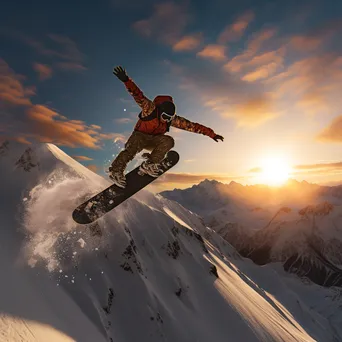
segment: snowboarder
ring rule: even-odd
[[[141,109],[138,119],[133,132],[127,141],[124,150],[119,153],[109,168],[109,178],[118,186],[124,188],[126,183],[124,172],[128,163],[140,152],[145,149],[151,152],[150,154],[144,152],[143,157],[147,159],[140,167],[140,173],[147,174],[153,177],[158,177],[159,173],[159,166],[166,154],[174,145],[174,139],[165,133],[169,131],[170,126],[192,132],[208,136],[217,142],[224,139],[222,136],[218,135],[211,129],[200,124],[192,122],[175,114],[176,110],[172,97],[167,95],[159,95],[152,101],[146,97],[121,66],[114,67],[113,74],[124,83],[127,89]]]

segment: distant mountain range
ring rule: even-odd
[[[318,284],[326,286],[342,286],[342,186],[321,186],[303,181],[289,180],[284,186],[276,188],[262,185],[244,186],[235,182],[224,184],[217,181],[211,181],[205,180],[199,184],[184,190],[165,191],[160,194],[165,197],[176,201],[185,207],[203,217],[204,222],[235,247],[242,256],[250,258],[256,263],[261,265],[273,262],[282,262],[285,270],[307,277]]]

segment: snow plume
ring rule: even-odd
[[[51,175],[48,182],[35,186],[31,191],[28,199],[24,202],[25,210],[23,225],[28,237],[25,248],[25,253],[30,265],[34,266],[40,258],[47,263],[47,268],[51,271],[58,267],[60,255],[58,253],[56,245],[60,235],[64,235],[76,230],[77,225],[73,220],[71,215],[78,202],[90,195],[91,190],[86,187],[86,180],[66,177],[57,181],[55,179],[57,175]]]

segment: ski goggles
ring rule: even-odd
[[[171,115],[164,112],[161,114],[161,118],[165,121],[169,122],[173,120],[171,119],[173,119],[175,115]]]

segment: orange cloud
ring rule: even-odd
[[[79,161],[89,161],[93,160],[93,159],[86,156],[72,156],[73,158]]]
[[[275,74],[278,69],[278,64],[273,62],[266,65],[264,65],[260,67],[255,70],[244,75],[241,79],[248,82],[253,82],[264,79],[268,78],[273,75]]]
[[[320,26],[312,30],[306,34],[297,35],[293,36],[290,40],[289,45],[298,51],[311,52],[317,49],[329,41],[333,36],[333,35],[337,34],[341,32],[342,25],[342,21],[339,19],[323,23],[321,26]]]
[[[242,179],[245,177],[233,177],[228,175],[212,174],[197,174],[177,173],[165,173],[165,174],[157,179],[154,183],[160,183],[167,184],[165,183],[193,184],[198,183],[206,179],[211,180],[216,180],[224,182],[224,181],[227,182],[233,180]]]
[[[31,124],[31,136],[34,136],[38,141],[59,144],[64,146],[73,147],[81,146],[94,149],[100,148],[99,143],[100,141],[98,132],[90,129],[83,121],[77,120],[62,120],[59,114],[42,105],[32,105],[27,112],[27,116]]]
[[[209,65],[202,69],[200,74],[196,66],[188,65],[185,67],[168,62],[167,64],[175,75],[180,85],[183,90],[191,93],[191,96],[196,98],[205,106],[211,110],[217,112],[221,116],[225,118],[233,118],[240,126],[254,126],[265,122],[274,118],[279,114],[274,103],[274,96],[270,93],[264,92],[263,88],[258,85],[241,81],[235,77],[231,77],[229,74],[220,72],[216,65]]]
[[[2,123],[6,128],[6,134],[13,138],[25,140],[27,142],[31,139],[43,142],[48,142],[71,147],[86,147],[96,149],[100,148],[101,141],[107,139],[123,139],[124,135],[115,133],[109,134],[99,132],[100,127],[96,125],[89,126],[84,122],[80,120],[69,120],[55,111],[43,105],[32,103],[30,97],[35,94],[32,88],[23,86],[24,77],[15,73],[4,60],[0,60],[0,92]]]
[[[326,142],[342,142],[342,115],[341,115],[332,120],[332,121],[329,126],[324,129],[317,137],[319,141]]]
[[[319,37],[314,37],[302,36],[298,35],[291,38],[290,43],[291,46],[298,50],[303,51],[309,51],[316,50],[323,42],[321,38]]]
[[[35,95],[35,91],[34,87],[28,87],[23,85],[22,82],[25,78],[24,76],[16,74],[13,71],[4,60],[0,59],[0,101],[1,99],[0,109],[4,104],[17,105],[28,105],[31,103],[29,97]]]
[[[87,168],[95,173],[99,172],[98,171],[98,169],[97,165],[93,164],[85,166],[87,167]]]
[[[232,103],[229,98],[223,96],[221,97],[217,97],[213,96],[210,100],[205,101],[204,105],[211,108],[213,110],[219,112],[222,117],[229,118],[234,118],[239,126],[255,126],[261,124],[278,116],[279,114],[273,105],[273,99],[271,95],[265,94],[260,94],[243,98],[237,103]]]
[[[201,36],[199,35],[188,35],[183,37],[173,45],[173,50],[176,51],[190,51],[195,49],[200,45],[201,41]]]
[[[229,72],[236,73],[246,66],[255,55],[260,49],[262,47],[263,43],[275,36],[277,30],[273,29],[265,29],[253,35],[248,44],[247,47],[241,54],[237,55],[224,65],[224,69]]]
[[[319,111],[328,113],[331,109],[333,104],[339,99],[340,87],[342,79],[342,69],[339,60],[340,57],[332,53],[324,53],[326,54],[305,58],[295,62],[291,65],[283,72],[265,81],[266,85],[274,87],[276,94],[279,99],[284,98],[290,99],[298,108],[309,113],[314,113]],[[330,100],[334,97],[335,101]]]
[[[335,162],[333,163],[322,163],[314,164],[298,165],[294,166],[295,169],[300,170],[318,170],[337,169],[342,169],[342,162]]]
[[[300,177],[309,176],[320,176],[337,175],[342,174],[342,162],[335,162],[331,163],[324,163],[312,164],[296,165],[292,167],[292,172],[290,173],[292,177],[297,176],[302,176]],[[260,173],[263,171],[261,167],[256,167],[249,170],[250,173]]]
[[[312,114],[328,112],[329,110],[329,103],[324,94],[322,94],[320,90],[317,91],[313,89],[312,91],[303,94],[298,100],[296,104],[297,107],[301,110],[307,113]]]
[[[148,38],[155,37],[161,42],[172,46],[178,42],[189,20],[189,17],[184,6],[171,1],[168,1],[163,3],[155,4],[153,12],[149,18],[138,21],[133,24],[133,28],[140,34]]]
[[[255,16],[253,11],[247,11],[247,12],[238,18],[237,18],[235,22],[225,28],[225,30],[219,35],[218,42],[220,44],[224,44],[230,41],[234,41],[240,38],[243,34],[247,28],[249,24],[254,18]]]
[[[23,144],[30,145],[31,145],[31,142],[24,137],[16,137],[15,140]]]
[[[286,50],[285,46],[273,51],[268,51],[259,55],[254,56],[253,58],[245,63],[245,67],[259,66],[271,63],[275,63],[280,66],[282,66],[284,61],[284,57]]]
[[[47,65],[39,63],[34,63],[33,67],[34,69],[38,74],[40,80],[43,81],[47,79],[51,78],[52,74],[53,73],[52,68]]]
[[[268,51],[250,58],[251,57],[246,55],[242,55],[237,59],[233,60],[229,63],[224,66],[229,71],[233,73],[241,73],[241,80],[248,82],[253,82],[262,80],[267,79],[276,74],[279,70],[284,68],[284,57],[286,49],[285,46],[273,51]],[[249,70],[249,71],[242,74],[242,70]]]
[[[211,45],[208,45],[201,51],[197,53],[197,55],[203,58],[215,60],[213,61],[222,61],[226,60],[226,56],[225,53],[226,47],[221,45],[213,44],[209,44]]]
[[[247,172],[252,173],[260,173],[264,170],[260,167],[255,167],[251,169]]]
[[[96,130],[101,130],[101,126],[93,124],[91,125],[90,126],[90,127]]]
[[[255,97],[250,99],[245,102],[235,105],[234,111],[236,116],[238,117],[238,124],[241,126],[252,126],[260,124],[271,119],[273,119],[279,115],[273,107],[272,104],[272,99],[265,94],[264,95]],[[229,117],[232,114],[224,114]]]

